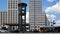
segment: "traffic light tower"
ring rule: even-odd
[[[19,3],[18,6],[18,22],[19,26],[18,24],[18,29],[23,32],[27,31],[26,30],[26,25],[25,27],[26,23],[26,8],[27,4],[25,3]]]

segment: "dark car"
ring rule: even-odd
[[[38,33],[40,32],[36,29],[32,32],[37,33]]]

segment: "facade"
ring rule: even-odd
[[[7,11],[1,11],[0,14],[0,27],[2,24],[2,27],[4,23],[7,23]]]
[[[46,18],[47,20],[45,13],[42,13],[42,0],[29,0],[29,17],[30,29],[34,29],[36,25],[37,26],[40,26],[38,27],[43,26],[48,26],[46,25],[47,23],[47,22]]]
[[[18,23],[18,16],[17,18],[18,14],[18,0],[8,0],[8,23]]]
[[[3,25],[4,23],[7,24],[18,24],[18,3],[22,2],[20,1],[22,0],[6,0],[8,1],[8,5],[7,8],[8,6],[8,11],[1,11],[0,14],[0,25]],[[14,25],[14,27],[15,27],[15,26]]]
[[[18,26],[15,25],[18,24],[18,3],[22,2],[20,1],[22,0],[8,0],[8,11],[7,15],[8,19],[7,20],[7,24],[12,25],[10,24],[14,24],[10,27],[8,28],[12,29],[18,29]]]

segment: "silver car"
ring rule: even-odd
[[[0,33],[8,33],[10,31],[4,30],[0,30]]]

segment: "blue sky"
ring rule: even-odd
[[[54,25],[59,25],[60,23],[60,0],[42,0],[42,12],[45,12],[50,22],[52,18],[52,20],[55,20],[56,24]]]
[[[6,11],[7,9],[7,2],[8,4],[7,0],[0,0],[0,11]],[[29,4],[28,0],[22,0],[23,3],[27,3],[28,7],[27,5],[27,11],[29,11],[29,7],[28,9],[29,5],[28,2]]]
[[[57,2],[59,2],[59,0],[55,0],[53,1],[53,0],[49,1],[48,0],[42,0],[42,11],[45,12],[45,9],[56,4]],[[57,17],[56,20],[59,20],[59,17],[60,17],[58,12],[58,14],[55,14]],[[53,12],[52,13],[49,13],[51,15],[51,14],[54,14]],[[51,1],[52,1],[52,2]]]
[[[6,12],[7,8],[7,0],[0,0],[0,11],[4,11],[5,10]]]
[[[27,3],[27,11],[29,11],[29,0],[22,0],[23,3]]]
[[[58,0],[42,0],[42,12],[45,12],[49,20],[51,21],[51,19],[56,20],[56,24],[57,22],[60,23],[60,8],[59,4],[60,6],[60,1]],[[0,0],[0,11],[4,11],[5,10],[6,12],[7,8],[7,0]],[[29,11],[29,0],[22,0],[22,2],[27,3],[27,11]]]
[[[57,4],[55,3],[59,1],[60,0],[53,1],[55,2],[50,2],[47,0],[42,0],[42,7],[44,12],[46,8],[50,6],[54,6],[52,5]]]

